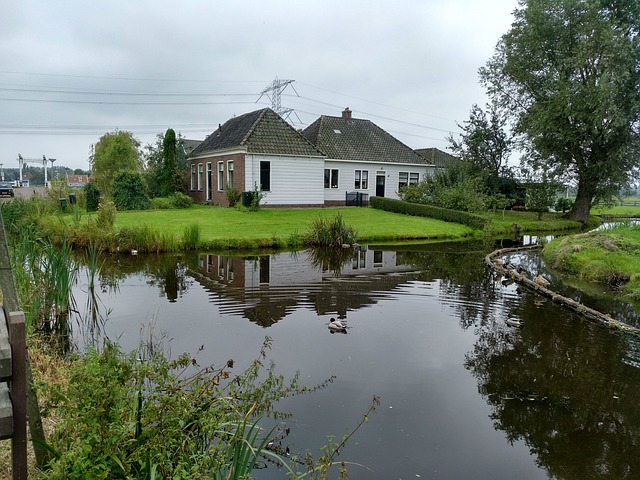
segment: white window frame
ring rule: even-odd
[[[191,164],[191,175],[190,190],[193,191],[196,189],[196,164],[192,163],[194,164]]]
[[[203,187],[204,167],[203,163],[199,163],[198,166],[198,183],[197,188],[198,186],[198,191],[202,191]]]
[[[224,163],[223,161],[219,161],[217,165],[217,181],[218,191],[224,191]]]
[[[229,160],[228,162],[227,160],[227,184],[229,188],[233,188],[234,186],[234,164],[233,160]]]
[[[359,169],[354,171],[354,188],[357,190],[368,190],[368,170],[361,170]]]
[[[205,184],[206,192],[206,200],[208,201],[212,200],[211,195],[211,193],[212,189],[210,183],[211,183],[212,163],[207,161],[206,166]]]
[[[324,188],[336,189],[339,188],[339,169],[334,169],[324,168]]]

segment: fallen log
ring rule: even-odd
[[[640,334],[640,328],[631,326],[612,318],[609,314],[605,314],[584,305],[571,298],[565,297],[553,291],[546,287],[540,285],[513,269],[505,268],[504,262],[495,262],[496,258],[509,253],[531,250],[542,249],[542,245],[531,245],[531,246],[507,248],[496,250],[485,256],[484,261],[486,265],[502,274],[511,278],[516,282],[523,285],[541,295],[549,298],[553,301],[558,303],[578,313],[591,320],[601,324],[613,330],[617,330],[638,335]]]

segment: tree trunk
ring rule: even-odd
[[[591,205],[593,198],[593,191],[589,188],[585,188],[582,180],[579,182],[577,195],[572,210],[568,213],[568,218],[580,222],[585,225],[588,221]]]

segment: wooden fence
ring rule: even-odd
[[[1,215],[0,216],[0,286],[2,293],[2,304],[0,308],[0,439],[11,439],[12,445],[12,480],[27,480],[27,355],[25,322],[24,313],[20,311]]]

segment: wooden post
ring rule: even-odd
[[[27,480],[27,419],[26,408],[27,404],[26,393],[27,384],[26,359],[27,355],[25,321],[23,312],[9,312],[9,334],[12,350],[12,365],[11,398],[13,406],[13,425],[12,448],[13,472],[13,480]]]

